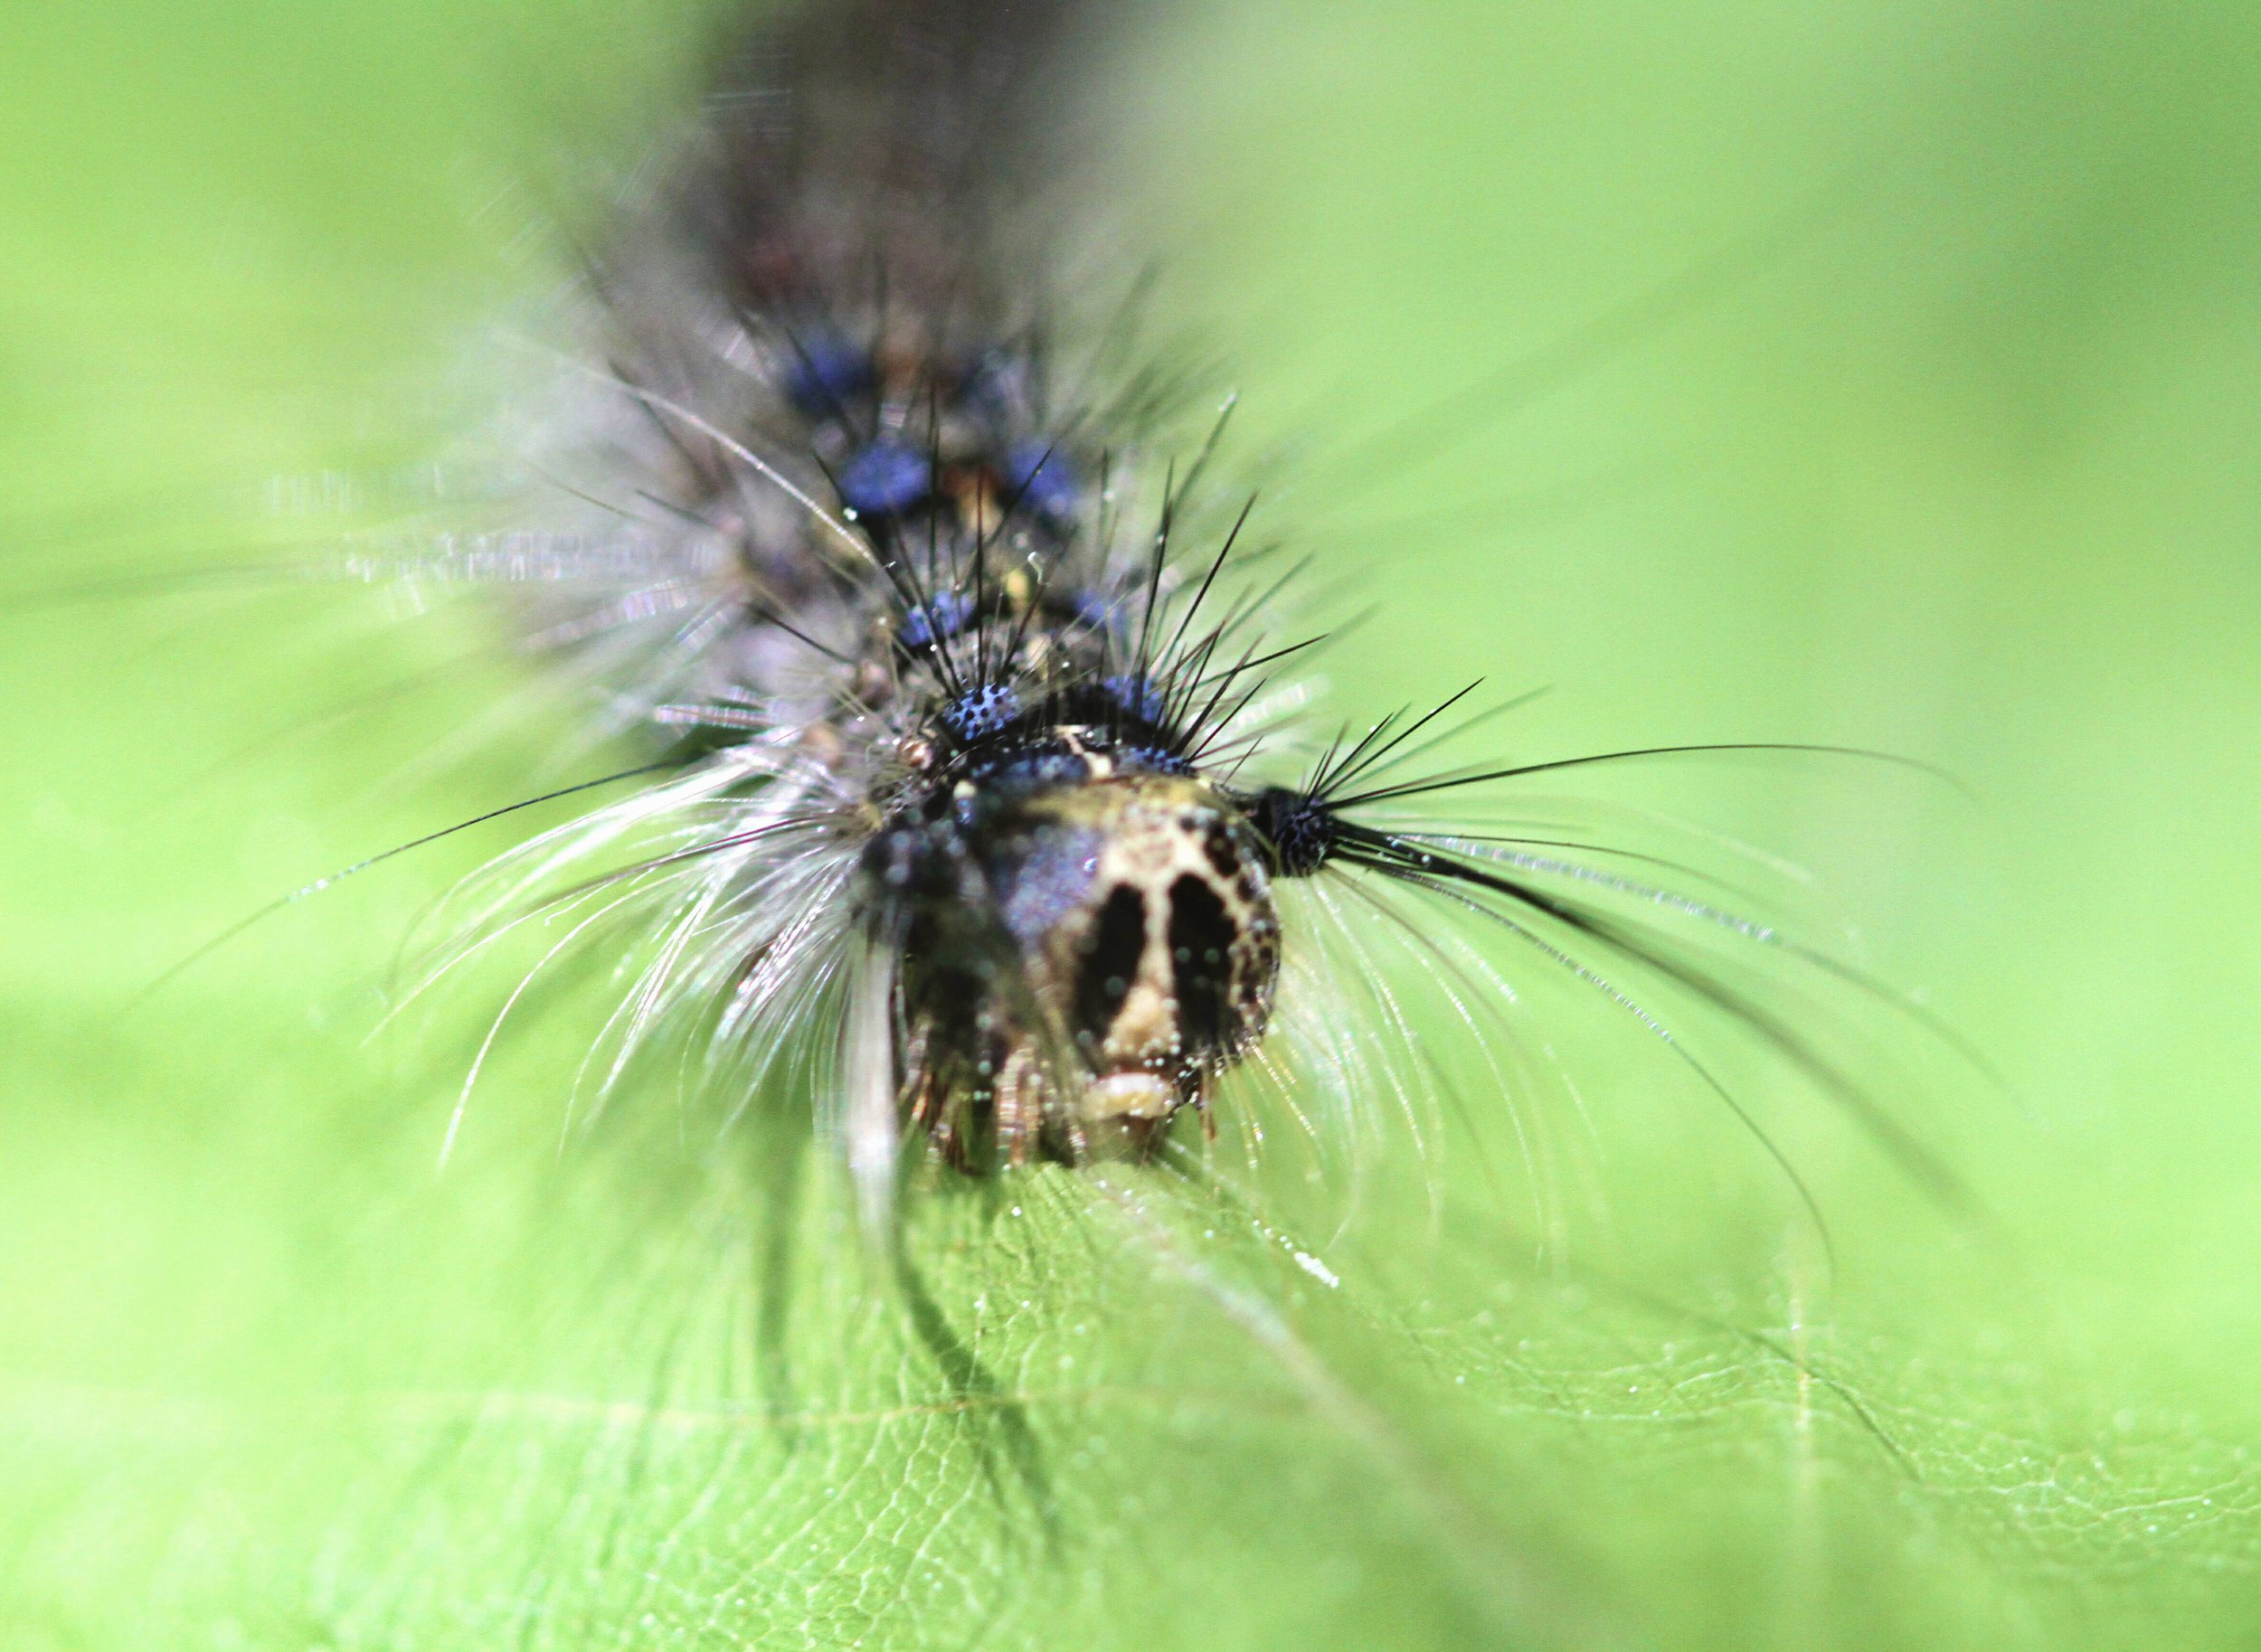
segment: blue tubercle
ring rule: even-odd
[[[844,503],[859,515],[883,516],[901,514],[928,498],[932,487],[932,467],[927,456],[903,444],[883,439],[858,450],[840,470],[837,483]]]
[[[1156,685],[1147,679],[1129,675],[1116,675],[1102,678],[1101,687],[1129,714],[1148,723],[1159,726],[1167,720],[1168,696]]]
[[[980,782],[1003,797],[1023,797],[1060,787],[1082,784],[1090,778],[1090,764],[1084,757],[1067,751],[1043,751],[1015,755],[981,772]]]
[[[866,350],[837,335],[821,333],[799,341],[784,383],[789,396],[802,412],[813,418],[836,417],[850,400],[870,392],[876,379],[874,365]]]
[[[1025,411],[1029,400],[1026,363],[1005,351],[991,351],[976,359],[966,372],[960,392],[962,401],[971,410],[999,426],[1008,426]]]
[[[1081,484],[1066,457],[1047,442],[1026,440],[1014,444],[1008,453],[1002,472],[1009,497],[1017,497],[1020,508],[1053,521],[1072,516],[1081,502]]]
[[[946,590],[936,593],[927,603],[911,609],[903,621],[900,633],[903,644],[915,650],[932,647],[936,641],[958,636],[972,615],[974,603],[967,594]]]
[[[1116,752],[1116,761],[1123,769],[1180,777],[1190,777],[1196,773],[1195,764],[1182,755],[1160,747],[1130,747]]]
[[[1009,686],[993,684],[973,688],[950,703],[941,713],[942,722],[960,740],[970,743],[1001,732],[1015,721],[1021,712],[1020,696]]]

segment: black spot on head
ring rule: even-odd
[[[1224,1048],[1237,1021],[1231,1000],[1232,949],[1239,928],[1213,888],[1201,877],[1182,874],[1171,886],[1168,929],[1180,1035],[1185,1053],[1194,1055]]]
[[[1078,1039],[1094,1047],[1104,1039],[1134,980],[1146,943],[1146,901],[1137,889],[1119,884],[1109,895],[1083,947],[1076,980],[1074,1024]]]
[[[1231,834],[1221,826],[1207,832],[1203,838],[1203,852],[1209,864],[1221,878],[1230,883],[1244,880],[1244,872],[1238,849]]]

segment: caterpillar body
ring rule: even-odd
[[[608,335],[558,468],[590,501],[591,526],[543,531],[535,628],[682,771],[508,859],[551,877],[638,830],[649,853],[601,878],[605,902],[630,896],[672,939],[639,986],[627,1045],[649,1025],[726,998],[710,1034],[719,1047],[780,1043],[779,1024],[828,990],[847,1024],[837,1123],[866,1184],[885,1185],[906,1125],[962,1169],[1139,1151],[1263,1034],[1274,993],[1281,936],[1270,883],[1285,869],[1253,797],[1220,778],[1264,679],[1253,604],[1184,590],[1174,562],[1197,473],[1168,480],[1154,519],[1139,524],[1138,428],[1155,417],[1152,388],[1094,394],[1062,382],[1025,262],[995,223],[1015,113],[1073,9],[1061,4],[818,7],[761,34],[655,216],[659,254],[631,245],[591,268]]]
[[[912,1154],[966,1173],[1156,1154],[1187,1113],[1216,1131],[1222,1081],[1238,1069],[1272,1082],[1296,1124],[1320,1133],[1371,1084],[1356,1034],[1282,989],[1329,927],[1361,917],[1419,956],[1466,1029],[1496,1044],[1509,989],[1491,949],[1435,935],[1386,892],[1465,919],[1620,1011],[1743,1113],[1619,974],[1621,967],[1731,1021],[1853,1102],[1854,1119],[1925,1178],[1944,1174],[1788,1024],[1662,930],[1673,924],[1797,963],[1920,1017],[1903,998],[1768,925],[1634,873],[1660,858],[1516,819],[1518,834],[1424,828],[1395,812],[1446,792],[1702,745],[1423,770],[1427,753],[1502,708],[1470,713],[1471,690],[1329,736],[1303,728],[1305,634],[1282,626],[1301,568],[1251,525],[1255,502],[1215,476],[1225,414],[1203,411],[1184,371],[1130,344],[1141,279],[1132,261],[1087,254],[1064,194],[1066,61],[1091,43],[1096,12],[1072,0],[848,0],[771,17],[729,53],[699,125],[582,263],[582,337],[511,441],[541,482],[489,525],[407,558],[404,570],[485,585],[524,644],[596,707],[595,730],[640,748],[629,793],[506,852],[454,894],[429,981],[523,926],[540,923],[550,958],[626,932],[643,951],[591,1064],[606,1090],[663,1034],[688,1040],[740,1109],[781,1090],[807,1099],[879,1220]],[[1354,939],[1332,967],[1368,969],[1374,949]],[[1375,1000],[1402,1042],[1407,1019],[1386,988]]]

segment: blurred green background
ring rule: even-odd
[[[1066,1175],[921,1206],[910,1239],[992,1382],[953,1385],[870,1279],[820,1176],[774,1222],[784,1147],[658,1094],[577,1135],[559,1121],[582,1028],[569,986],[495,1074],[445,1175],[434,1168],[465,1050],[446,1015],[364,1043],[398,936],[421,902],[507,835],[384,870],[287,914],[144,1005],[139,985],[279,891],[549,780],[571,726],[537,710],[466,762],[429,760],[514,680],[466,618],[374,593],[198,581],[195,569],[294,556],[336,524],[268,505],[264,478],[329,471],[403,478],[477,398],[479,327],[551,278],[531,227],[573,180],[555,154],[630,155],[685,80],[686,19],[639,5],[219,1],[17,14],[0,68],[0,656],[5,1081],[0,1146],[0,1641],[12,1648],[1329,1646],[2245,1647],[2261,1639],[2261,1147],[2255,732],[2261,704],[2261,22],[2248,7],[1233,5],[1168,15],[1101,83],[1123,160],[1103,202],[1235,366],[1248,438],[1301,445],[1283,514],[1384,607],[1328,667],[1348,713],[1450,693],[1472,675],[1556,692],[1512,729],[1517,754],[1734,738],[1851,741],[1942,762],[1983,800],[1863,769],[1779,762],[1627,774],[1612,795],[1697,814],[1812,864],[1833,945],[1933,1003],[1988,1051],[2010,1092],[1932,1072],[1892,1098],[1978,1193],[1983,1217],[1943,1213],[1806,1094],[1752,1079],[1832,1224],[1834,1272],[1750,1146],[1609,1012],[1533,984],[1595,1123],[1591,1141],[1556,1119],[1575,1231],[1537,1243],[1518,1173],[1447,1151],[1433,1222],[1422,1175],[1386,1164],[1346,1227],[1284,1189],[1268,1226],[1156,1183],[1119,1198]],[[1443,407],[1376,472],[1360,440]],[[1424,1021],[1459,1089],[1482,1092],[1482,1067]],[[1527,358],[1561,369],[1451,399]],[[406,482],[341,515],[384,520]]]

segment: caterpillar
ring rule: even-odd
[[[521,930],[541,935],[543,962],[610,946],[633,965],[584,1072],[601,1098],[659,1043],[694,1049],[733,1113],[789,1098],[839,1147],[868,1218],[881,1223],[909,1166],[975,1175],[1166,1154],[1188,1118],[1213,1137],[1235,1075],[1267,1086],[1294,1125],[1321,1138],[1407,1096],[1404,1076],[1355,1046],[1414,1036],[1388,987],[1371,999],[1382,1026],[1346,1031],[1322,993],[1290,990],[1298,968],[1367,969],[1382,938],[1415,954],[1452,1015],[1496,1050],[1518,965],[1577,984],[1750,1123],[1737,1099],[1622,970],[1730,1022],[1835,1096],[1903,1166],[1941,1188],[1953,1178],[1792,1020],[1708,963],[1688,932],[1793,965],[1938,1028],[1917,1005],[1775,927],[1678,884],[1663,857],[1517,817],[1493,830],[1419,813],[1530,780],[1686,751],[1841,750],[1785,743],[1670,745],[1436,767],[1435,756],[1520,703],[1478,706],[1476,686],[1360,722],[1318,725],[1307,666],[1324,637],[1293,619],[1312,571],[1220,475],[1232,401],[1204,396],[1202,365],[1137,337],[1141,272],[1078,226],[1066,151],[1074,60],[1098,34],[1096,10],[1067,0],[856,0],[765,15],[723,54],[699,120],[579,259],[573,335],[505,439],[537,482],[487,499],[487,518],[412,550],[350,552],[349,579],[468,583],[553,693],[590,706],[591,743],[626,742],[637,760],[603,782],[626,791],[506,850],[449,896],[412,997]],[[525,983],[506,1000],[462,1084],[459,1122]]]

